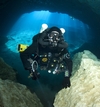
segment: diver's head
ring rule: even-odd
[[[53,32],[49,33],[48,37],[49,35],[49,38],[59,38],[59,32],[55,31],[51,31]]]
[[[48,30],[49,36],[48,34],[49,38],[59,38],[62,34],[61,30],[57,27],[51,27],[49,31]]]
[[[59,35],[63,35],[62,34],[61,30],[57,27],[51,27],[49,31],[47,32],[50,33],[53,31],[55,31],[59,33]]]

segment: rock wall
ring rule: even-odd
[[[7,79],[14,81],[16,81],[16,76],[17,72],[15,72],[13,68],[7,64],[6,64],[2,58],[0,58],[0,78],[4,80]]]
[[[43,106],[40,101],[35,94],[36,93],[31,93],[28,88],[24,85],[10,81],[11,80],[1,80],[0,78],[0,107],[43,107]]]
[[[100,1],[98,0],[79,0],[79,3],[80,1],[83,5],[84,4],[88,5],[91,9],[93,11],[99,15],[100,17]]]
[[[99,90],[100,86],[100,60],[96,58],[95,54],[94,56],[90,51],[86,51],[86,49],[84,52],[80,52],[75,55],[73,59],[73,64],[74,62],[73,69],[73,75],[71,79],[71,87],[66,89],[62,89],[56,96],[54,103],[54,107],[100,107],[100,88]]]
[[[31,93],[29,89],[24,85],[17,83],[16,77],[16,73],[13,69],[13,68],[8,65],[4,62],[2,58],[0,58],[0,107],[43,107],[43,106],[38,98],[35,93]]]
[[[73,17],[78,19],[87,24],[94,29],[98,31],[100,30],[100,1],[98,0],[63,0],[65,1],[59,0],[60,1],[56,0],[1,0],[0,3],[0,24],[1,24],[0,28],[0,32],[3,38],[0,39],[0,44],[4,39],[4,35],[8,35],[7,34],[14,24],[20,17],[22,14],[27,13],[38,10],[49,10],[51,12],[57,12],[61,13],[68,14]],[[94,27],[95,26],[97,27]]]

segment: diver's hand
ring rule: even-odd
[[[39,73],[35,71],[35,72],[32,73],[32,78],[33,80],[37,80],[40,76],[40,73]]]
[[[51,44],[52,47],[56,47],[57,46],[57,42],[53,41]]]
[[[64,89],[65,88],[66,88],[71,86],[70,79],[70,77],[64,77],[63,84],[62,83]]]
[[[31,79],[36,80],[41,76],[39,75],[41,74],[36,71],[33,72],[31,68],[30,71],[29,69],[30,75],[29,74],[28,78],[33,78]]]

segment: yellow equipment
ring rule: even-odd
[[[22,44],[18,44],[18,51],[21,52],[25,51],[28,47],[28,45]]]

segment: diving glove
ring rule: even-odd
[[[49,46],[52,47],[57,47],[58,43],[57,45],[57,42],[53,41],[54,42],[49,42]]]
[[[71,85],[70,81],[70,77],[64,77],[63,84],[62,82],[63,88],[65,88],[72,86]]]
[[[32,77],[33,80],[37,80],[40,76],[40,73],[36,72],[33,72]]]
[[[57,46],[57,42],[54,41],[52,44],[53,47],[56,47]]]
[[[30,72],[30,76],[29,74],[28,78],[33,78],[31,79],[36,80],[41,76],[39,75],[41,74],[36,71],[33,72],[32,70],[28,72]]]

